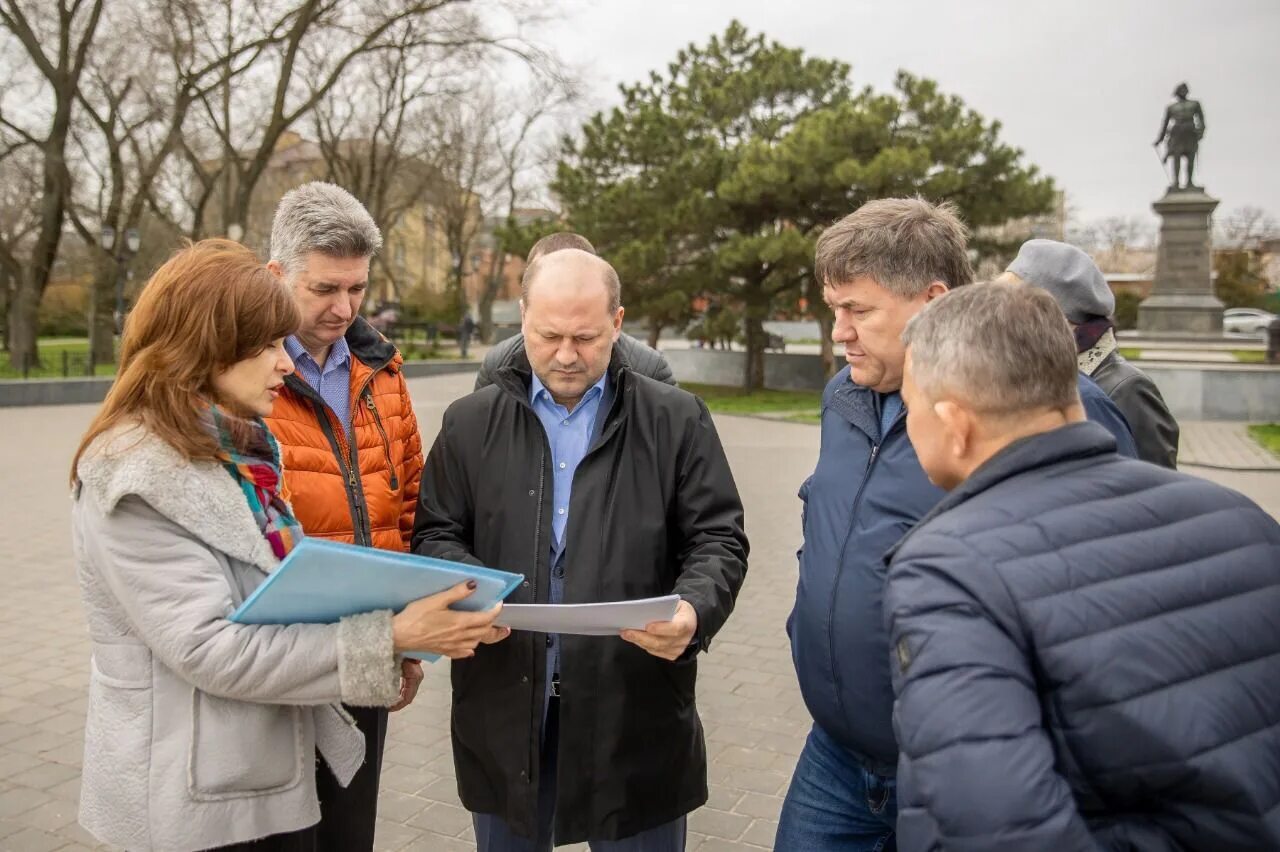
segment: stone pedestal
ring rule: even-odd
[[[1142,332],[1218,335],[1222,333],[1223,305],[1213,293],[1212,272],[1211,215],[1220,202],[1198,189],[1170,191],[1152,206],[1162,220],[1155,278],[1151,296],[1139,305],[1138,327]]]

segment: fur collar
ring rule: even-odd
[[[279,563],[259,528],[240,488],[220,463],[207,461],[195,462],[187,460],[165,441],[138,425],[114,430],[95,439],[79,462],[77,472],[81,485],[89,490],[106,513],[110,513],[122,498],[132,494],[141,498],[154,509],[216,550],[270,574]]]

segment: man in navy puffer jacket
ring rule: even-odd
[[[1075,395],[1075,343],[1053,298],[1032,288],[980,283],[922,310],[903,335],[909,347],[903,388],[909,436],[927,475],[949,493],[892,553],[886,592],[900,757],[898,843],[901,850],[999,850],[1007,852],[1098,850],[1280,850],[1280,525],[1238,493],[1190,476],[1118,457],[1111,435],[1083,419]]]
[[[944,494],[927,480],[906,434],[900,395],[904,352],[900,336],[908,320],[927,303],[972,280],[964,227],[949,205],[936,206],[920,199],[886,199],[871,202],[826,230],[818,242],[814,273],[827,284],[824,295],[835,314],[833,341],[844,344],[848,366],[829,383],[823,397],[820,456],[814,472],[801,489],[804,511],[796,604],[787,627],[802,695],[815,723],[800,758],[781,813],[776,845],[779,852],[885,852],[892,849],[896,812],[894,776],[898,753],[892,727],[892,691],[882,608],[885,554]],[[1081,375],[1078,379],[1089,417],[1106,426],[1131,456],[1137,453],[1125,419],[1100,389]]]

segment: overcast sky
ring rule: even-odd
[[[563,20],[548,32],[549,41],[565,58],[586,68],[597,106],[613,105],[617,83],[640,80],[650,69],[662,69],[680,47],[723,31],[732,17],[782,43],[850,63],[855,84],[886,90],[898,68],[932,78],[988,118],[1001,120],[1005,138],[1056,179],[1081,221],[1115,215],[1151,216],[1150,203],[1163,192],[1164,180],[1151,145],[1173,88],[1184,79],[1204,108],[1208,127],[1197,166],[1196,180],[1222,201],[1220,215],[1243,205],[1259,206],[1280,218],[1280,0],[922,0],[570,0]]]

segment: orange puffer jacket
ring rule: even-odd
[[[285,490],[306,535],[396,551],[409,550],[423,461],[420,434],[401,369],[403,360],[395,347],[359,317],[345,335],[351,351],[351,413],[354,448],[333,412],[316,391],[295,374],[288,377],[267,424],[281,446]]]

